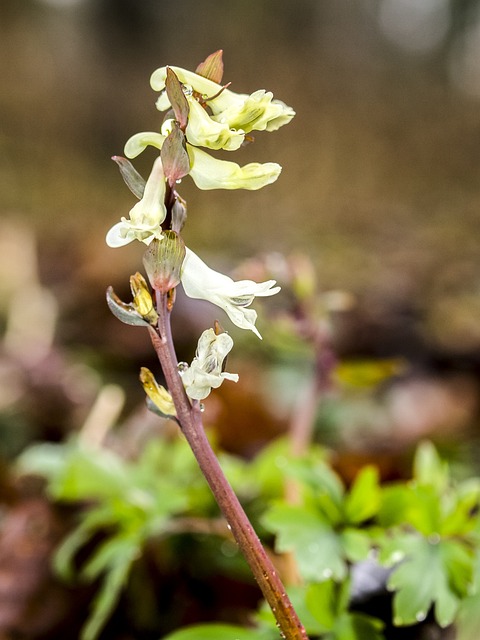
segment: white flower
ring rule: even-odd
[[[121,221],[113,226],[107,234],[106,241],[109,246],[114,248],[123,246],[136,239],[149,244],[154,237],[162,239],[162,232],[161,225],[166,216],[165,197],[166,183],[160,156],[155,161],[149,177],[146,183],[143,195],[139,202],[130,210],[129,219],[122,217]]]
[[[273,94],[264,90],[259,90],[250,95],[236,93],[200,75],[178,67],[170,67],[174,72],[179,80],[190,90],[200,95],[212,112],[212,120],[229,126],[234,129],[240,129],[247,133],[253,130],[262,130],[273,131],[290,122],[295,114],[294,110],[281,101],[273,99]],[[163,92],[157,101],[156,106],[161,111],[167,110],[171,106],[165,90],[166,67],[162,67],[154,72],[151,77],[151,85],[154,90]]]
[[[281,166],[276,163],[252,163],[242,166],[230,161],[225,161],[214,158],[202,150],[187,143],[186,147],[190,160],[191,168],[189,174],[200,189],[207,190],[219,188],[226,189],[241,189],[256,190],[274,182],[280,174]],[[130,137],[125,146],[125,155],[129,158],[135,158],[149,145],[161,149],[166,136],[153,132],[142,132]]]
[[[248,309],[255,297],[270,296],[280,292],[280,287],[275,287],[275,280],[258,283],[250,280],[234,281],[229,277],[210,268],[193,252],[187,248],[186,255],[182,268],[181,281],[186,294],[191,298],[208,300],[223,309],[234,324],[241,328],[251,330],[260,338],[262,337],[254,325],[258,314],[252,309]]]
[[[233,347],[233,340],[227,333],[223,333],[216,335],[213,329],[208,329],[202,333],[197,346],[196,354],[190,366],[182,374],[182,379],[187,395],[192,399],[197,400],[201,400],[207,397],[210,393],[212,388],[218,388],[225,379],[237,382],[239,378],[237,374],[223,372],[223,364],[226,357]]]

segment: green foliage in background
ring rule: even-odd
[[[432,614],[441,627],[455,623],[459,640],[475,640],[480,618],[480,478],[457,483],[431,443],[423,443],[418,447],[411,481],[381,484],[376,467],[365,466],[348,489],[332,468],[325,451],[313,445],[306,456],[296,459],[289,456],[286,440],[272,443],[250,463],[224,454],[220,462],[266,543],[274,536],[276,553],[293,553],[303,585],[291,588],[291,599],[311,638],[326,640],[382,640],[384,621],[351,608],[352,567],[367,559],[387,568],[385,589],[392,593],[394,626],[414,625]],[[193,517],[205,522],[218,518],[217,508],[184,440],[160,439],[149,443],[136,461],[127,461],[105,449],[92,450],[75,440],[65,445],[39,445],[28,449],[20,459],[20,469],[45,476],[50,497],[59,502],[85,504],[79,524],[58,549],[54,567],[64,579],[74,580],[76,554],[98,532],[103,532],[102,539],[78,571],[80,578],[87,581],[103,578],[82,636],[83,640],[97,638],[128,580],[131,567],[148,541],[175,534],[181,521]],[[272,613],[263,607],[253,616],[251,629],[224,624],[202,624],[173,632],[164,640],[208,640],[234,638],[241,640],[271,640],[279,636]],[[285,499],[285,483],[291,483],[297,495],[294,505]]]

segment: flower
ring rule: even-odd
[[[295,114],[294,110],[280,100],[273,99],[273,94],[264,90],[259,90],[250,95],[236,93],[211,80],[200,75],[178,67],[169,67],[176,75],[179,81],[185,85],[187,95],[199,95],[212,111],[211,120],[218,123],[225,124],[232,129],[241,130],[246,133],[256,130],[274,131],[291,121]],[[151,85],[154,90],[162,92],[156,104],[157,108],[161,111],[165,111],[171,106],[165,88],[167,67],[161,67],[154,72],[151,77]]]
[[[200,189],[207,190],[219,188],[228,189],[241,189],[256,190],[274,182],[280,174],[282,168],[279,164],[271,162],[265,163],[250,163],[241,167],[236,163],[229,161],[225,161],[214,158],[202,150],[187,143],[186,147],[190,159],[191,167],[189,174]],[[125,155],[129,158],[135,158],[149,145],[161,149],[166,137],[160,133],[152,132],[142,132],[130,137],[125,146]]]
[[[230,151],[236,150],[244,143],[245,133],[241,128],[231,128],[227,122],[218,122],[211,118],[205,109],[198,101],[191,97],[187,96],[189,107],[188,123],[185,131],[187,139],[191,144],[206,147],[210,149],[224,149]]]
[[[186,255],[182,268],[181,282],[187,296],[196,299],[205,299],[222,308],[227,314],[232,322],[240,328],[252,330],[260,339],[262,337],[254,325],[258,314],[252,309],[248,309],[256,296],[261,297],[274,295],[280,291],[274,280],[259,283],[249,280],[235,281],[229,277],[210,268],[193,252],[187,248]]]
[[[227,373],[223,371],[223,364],[226,357],[233,347],[233,340],[227,333],[223,333],[216,335],[213,329],[208,329],[202,333],[199,339],[195,357],[190,366],[182,372],[182,379],[187,395],[194,400],[201,400],[207,397],[210,393],[212,388],[218,388],[225,379],[237,382],[239,378],[237,374]]]
[[[121,217],[121,222],[114,225],[107,233],[106,241],[109,246],[114,248],[126,245],[136,239],[149,244],[153,238],[162,238],[162,230],[161,225],[166,216],[165,198],[166,184],[161,160],[159,156],[155,161],[149,177],[146,183],[143,195],[139,202],[130,210],[130,218]]]

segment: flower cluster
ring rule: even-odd
[[[248,308],[257,296],[272,296],[280,290],[273,280],[261,283],[246,280],[237,282],[207,266],[194,252],[175,240],[185,220],[185,204],[176,191],[176,184],[188,174],[200,189],[242,189],[257,190],[275,181],[282,169],[277,163],[251,163],[241,166],[234,162],[215,158],[203,149],[235,151],[248,141],[252,131],[274,131],[290,121],[296,113],[266,90],[259,90],[250,95],[236,93],[220,83],[223,73],[222,51],[210,55],[193,73],[178,67],[161,67],[151,75],[151,87],[161,93],[156,103],[158,110],[166,112],[160,131],[139,133],[131,137],[125,145],[125,155],[130,159],[136,158],[148,145],[160,151],[146,182],[136,171],[127,159],[115,157],[126,183],[139,200],[131,210],[128,218],[124,217],[107,232],[106,243],[112,247],[121,247],[136,239],[155,248],[150,254],[148,265],[163,255],[176,255],[175,268],[187,296],[210,301],[223,309],[235,325],[252,331],[261,338],[255,326],[257,315],[253,309]],[[221,372],[222,362],[234,343],[227,334],[217,335],[211,330],[202,334],[194,361],[182,379],[191,399],[201,399],[225,379],[235,379],[234,375]],[[152,286],[156,287],[156,283],[175,282],[168,275],[168,264],[151,268],[156,272],[150,279]],[[170,249],[163,254],[157,248],[167,243],[167,236]]]

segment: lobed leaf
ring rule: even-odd
[[[304,507],[278,504],[266,512],[262,518],[262,522],[265,527],[277,535],[276,547],[280,551],[294,551],[300,573],[305,579],[320,582],[331,577],[337,580],[343,580],[347,574],[347,570],[341,538],[318,511]]]

